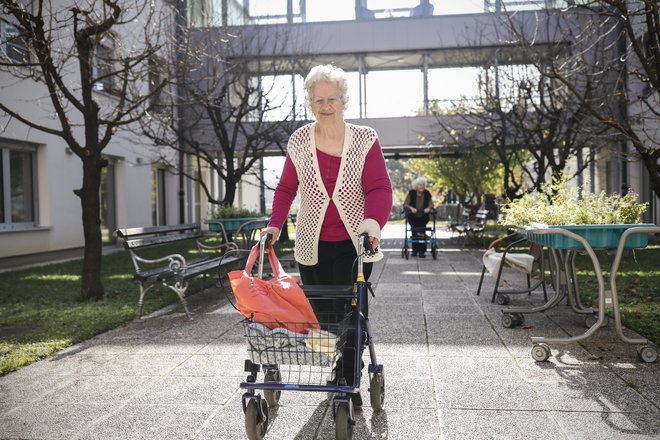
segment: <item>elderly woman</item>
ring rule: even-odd
[[[381,232],[390,214],[392,203],[392,188],[382,151],[375,130],[369,127],[350,124],[343,119],[348,100],[348,88],[346,75],[342,69],[329,65],[320,65],[311,69],[304,82],[307,105],[314,115],[315,121],[296,130],[289,139],[287,155],[280,179],[274,194],[272,213],[268,227],[261,234],[271,233],[277,240],[296,194],[300,192],[300,207],[297,215],[295,256],[303,284],[347,285],[355,282],[358,236],[366,231],[374,250],[378,247]],[[337,369],[351,386],[354,382],[355,349],[348,343]],[[316,311],[343,313],[345,301],[324,302],[328,305],[313,304]],[[384,257],[378,249],[375,255],[364,258],[364,274],[367,281],[372,269],[372,263]],[[360,407],[362,402],[358,392],[351,396],[355,407]]]
[[[413,238],[412,251],[412,256],[418,256],[425,259],[426,245],[426,226],[429,220],[429,214],[431,210],[431,201],[432,197],[430,193],[426,188],[426,179],[423,177],[418,177],[412,183],[412,188],[408,193],[404,203],[404,208],[406,211],[406,218],[410,225]]]

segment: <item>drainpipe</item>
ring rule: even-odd
[[[184,33],[187,23],[187,7],[186,0],[179,0],[176,2],[175,25],[175,33],[177,72],[177,132],[179,152],[178,153],[178,165],[179,169],[178,182],[178,198],[179,224],[185,224],[185,192],[184,188],[185,182],[185,178],[183,174],[183,169],[185,162],[185,155],[183,151],[184,140],[181,130],[183,123],[184,115],[184,111],[182,107],[183,101],[181,98],[181,94],[183,78],[182,66],[184,58],[184,50],[183,46],[184,40]]]

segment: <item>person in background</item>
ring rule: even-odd
[[[364,258],[364,277],[368,280],[374,262],[382,259],[383,255],[379,248],[381,230],[387,222],[392,206],[392,187],[377,134],[373,128],[346,123],[344,113],[349,99],[347,78],[343,70],[331,65],[319,65],[311,69],[304,82],[306,104],[316,120],[296,130],[289,138],[285,163],[274,195],[272,213],[268,226],[260,235],[273,234],[272,242],[277,240],[296,194],[300,192],[300,204],[296,225],[296,241],[294,255],[299,267],[302,284],[349,285],[355,282],[358,236],[366,232],[375,254]],[[336,373],[342,375],[348,385],[354,385],[355,338],[347,337],[348,341],[337,364]],[[316,313],[325,312],[344,313],[346,301],[326,301],[312,303]],[[351,395],[354,408],[361,408],[362,400],[359,392]],[[368,317],[368,309],[362,311]]]
[[[412,237],[416,242],[412,244],[412,256],[418,256],[425,259],[426,245],[426,226],[430,217],[432,195],[426,188],[426,179],[423,177],[418,177],[412,183],[412,188],[408,193],[404,202],[404,207],[408,223],[410,224]]]
[[[429,0],[420,0],[420,3],[411,10],[410,15],[412,17],[419,17],[432,16],[433,14],[434,7]]]

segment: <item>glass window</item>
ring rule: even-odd
[[[416,15],[420,16],[427,15],[431,15],[430,8],[425,7],[424,0],[368,0],[365,2],[367,9],[362,11],[362,18],[382,18],[405,17]],[[371,15],[365,17],[364,13]]]
[[[366,95],[366,116],[370,118],[379,117],[391,117],[416,116],[423,107],[423,76],[420,70],[392,70],[388,71],[372,71],[367,74],[366,79],[367,86]],[[408,85],[408,87],[400,87],[400,85]]]
[[[100,43],[96,46],[93,64],[93,72],[94,90],[101,91],[113,94],[118,94],[118,89],[115,83],[115,78],[114,73],[116,69],[115,43],[111,37],[107,37],[102,39]]]
[[[565,8],[568,2],[561,0],[484,0],[484,8],[490,12],[526,10],[535,10],[549,8]]]
[[[331,2],[327,0],[306,0],[304,17],[303,21],[310,22],[342,21],[355,20],[356,16],[355,11],[355,0],[335,0]]]
[[[263,76],[261,79],[261,87],[265,98],[262,102],[267,103],[268,108],[264,116],[264,120],[272,121],[291,120],[295,116],[295,119],[305,119],[305,100],[303,86],[303,78],[299,75],[279,75],[277,76]],[[295,105],[295,114],[292,114]]]
[[[162,88],[158,89],[164,79],[163,72],[163,60],[159,57],[153,55],[149,57],[148,63],[149,71],[148,69],[149,89],[149,100],[152,113],[162,113],[164,109],[161,100],[162,92]]]
[[[165,225],[166,223],[166,207],[165,184],[165,169],[156,167],[155,166],[152,170],[152,224],[156,226]]]
[[[222,4],[223,0],[190,0],[188,3],[187,13],[188,11],[188,21],[192,27],[199,27],[222,26]],[[241,10],[242,8],[237,0],[228,0],[230,13],[232,11]]]
[[[10,228],[18,226],[35,226],[35,181],[36,177],[35,154],[35,148],[21,147],[14,148],[0,147],[0,224],[0,228]]]
[[[484,11],[484,0],[467,0],[455,1],[431,0],[431,3],[434,7],[434,15],[470,14],[483,13]]]
[[[0,58],[5,58],[17,63],[23,63],[27,62],[29,58],[29,54],[25,37],[22,34],[18,25],[10,22],[8,17],[0,17]]]
[[[467,67],[465,68],[441,68],[429,69],[428,74],[428,95],[431,108],[442,113],[456,106],[467,108],[473,107],[476,99],[479,94],[479,76],[482,69],[474,67]]]
[[[294,22],[299,22],[304,21],[301,7],[304,8],[305,0],[294,0],[291,4],[291,11],[288,10],[288,0],[227,0],[227,17],[229,25],[262,24],[268,24]]]

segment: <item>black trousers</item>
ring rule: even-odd
[[[420,253],[426,252],[427,245],[426,242],[426,226],[429,221],[429,214],[424,214],[420,216],[415,215],[411,213],[407,213],[407,219],[410,225],[411,231],[411,239],[418,240],[423,240],[423,243],[413,243],[412,248],[413,252]]]
[[[299,264],[299,269],[303,285],[351,285],[355,282],[357,275],[357,253],[351,240],[336,242],[319,242],[318,255],[318,263],[311,266]],[[333,323],[340,321],[352,308],[350,299],[311,299],[310,302],[322,326],[324,321]],[[349,330],[346,335],[346,340],[343,344],[342,356],[337,365],[337,373],[342,374],[349,386],[354,384],[354,369],[356,358],[356,334],[354,330]],[[368,280],[372,270],[373,263],[363,263],[364,280]],[[368,294],[364,291],[362,300],[364,317],[368,317]],[[351,317],[350,327],[355,328],[359,314],[354,312]],[[357,359],[361,359],[361,352]],[[364,340],[361,348],[364,349]]]

